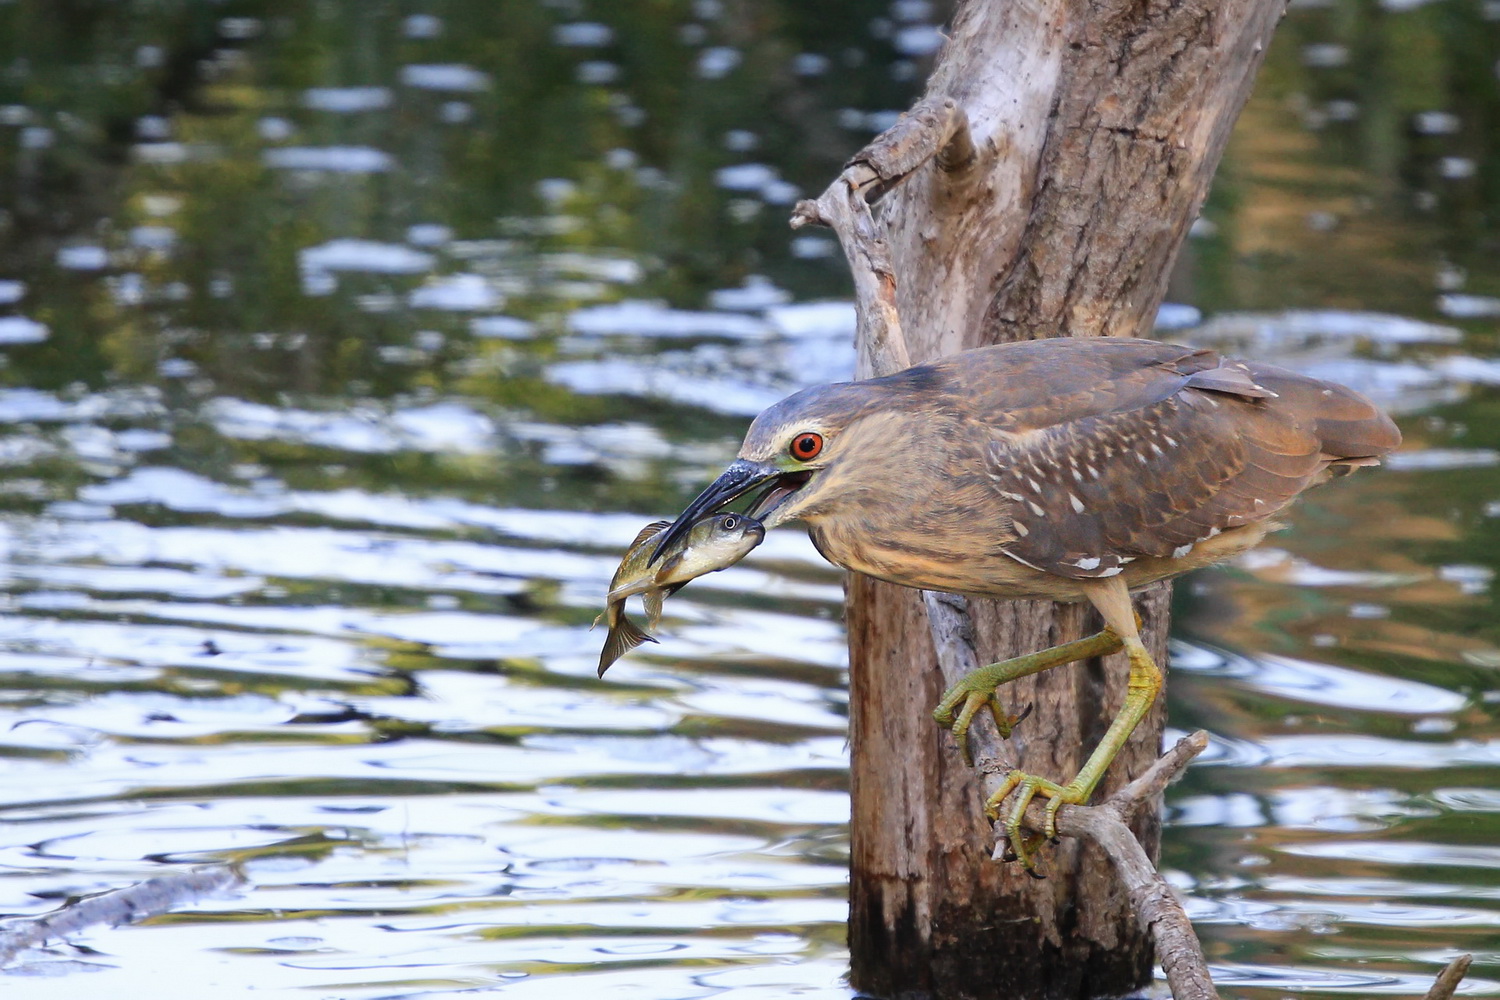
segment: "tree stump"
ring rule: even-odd
[[[853,271],[859,308],[860,378],[980,345],[1046,336],[1146,335],[1166,287],[1170,267],[1200,205],[1286,0],[1101,2],[962,0],[921,104],[858,155],[822,200],[800,204],[793,223],[824,222],[838,229]],[[928,714],[949,682],[936,666],[920,594],[853,575],[847,596],[851,671],[852,832],[850,941],[853,985],[881,997],[1065,999],[1124,994],[1150,979],[1152,948],[1102,853],[1070,839],[1043,854],[1044,882],[989,859],[995,836],[980,811],[979,780]],[[1009,743],[1023,768],[1066,781],[1077,771],[1124,695],[1123,656],[1051,670],[1008,686],[1007,704],[1035,708]],[[975,600],[972,613],[983,663],[1072,640],[1098,628],[1087,608]],[[1159,701],[1115,763],[1095,797],[1101,800],[1147,767],[1159,752],[1164,713]],[[1169,590],[1161,584],[1139,599],[1149,649],[1164,664]],[[1148,809],[1134,831],[1153,854],[1160,820]],[[863,202],[880,199],[872,217]]]

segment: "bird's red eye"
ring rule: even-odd
[[[797,435],[791,442],[789,450],[793,458],[804,462],[812,460],[821,452],[824,443],[821,435],[809,432]]]

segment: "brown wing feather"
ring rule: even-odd
[[[1160,401],[1179,391],[1193,373],[1215,369],[1221,362],[1216,352],[1144,340],[1109,338],[1079,341],[1067,337],[994,346],[934,363],[957,398],[964,401],[965,412],[986,412],[997,429],[1014,432],[1115,412],[1133,410]]]
[[[994,436],[986,458],[991,483],[1010,504],[1014,535],[1000,547],[1005,554],[1037,569],[1072,578],[1112,577],[1137,557],[1182,557],[1193,545],[1224,531],[1267,518],[1287,505],[1333,463],[1383,454],[1400,441],[1390,420],[1352,390],[1265,366],[1229,363],[1194,354],[1192,371],[1160,361],[1091,390],[1104,401],[1156,400],[1126,409],[1097,405],[1094,414]]]

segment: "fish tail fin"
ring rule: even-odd
[[[621,614],[615,626],[611,628],[601,653],[598,674],[601,678],[608,667],[627,652],[648,641],[653,642],[657,641],[638,627],[627,615]]]

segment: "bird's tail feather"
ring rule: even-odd
[[[1248,365],[1257,383],[1271,390],[1291,404],[1293,412],[1312,416],[1325,460],[1333,463],[1364,459],[1375,459],[1399,447],[1402,437],[1394,422],[1364,395],[1339,384],[1301,375],[1272,366],[1252,362]]]

